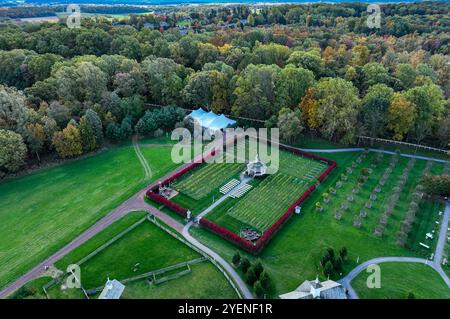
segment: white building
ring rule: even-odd
[[[99,299],[120,299],[121,296],[125,288],[125,286],[117,280],[112,280],[108,279],[103,290],[98,298]]]
[[[331,280],[327,280],[323,282],[320,282],[317,277],[316,280],[310,281],[306,280],[298,287],[293,291],[279,296],[282,299],[347,299],[347,295],[344,287],[340,284]]]
[[[247,164],[246,174],[250,176],[256,177],[257,176],[261,176],[265,175],[267,171],[267,167],[260,159],[258,154],[257,153],[255,160]]]

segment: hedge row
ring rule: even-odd
[[[236,234],[221,226],[205,218],[201,218],[199,222],[200,225],[206,228],[210,231],[229,241],[230,241],[242,248],[252,253],[255,249],[255,245],[251,242],[244,239]]]
[[[187,217],[187,209],[180,206],[167,199],[163,196],[156,193],[151,190],[148,190],[146,194],[149,199],[156,202],[164,205],[168,208],[184,217]]]

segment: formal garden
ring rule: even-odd
[[[274,174],[251,178],[245,176],[244,171],[246,167],[246,163],[212,163],[208,161],[201,163],[194,163],[184,171],[168,178],[161,183],[177,192],[168,200],[159,194],[160,190],[156,188],[147,193],[150,199],[161,203],[187,217],[187,211],[197,215],[220,199],[224,199],[205,216],[201,218],[200,224],[214,232],[250,251],[258,252],[284,222],[294,211],[295,207],[299,205],[326,176],[335,165],[333,161],[296,150],[282,147],[280,151],[279,170]],[[248,153],[249,140],[245,139],[228,146],[225,153],[216,152],[212,156],[226,158],[230,153],[236,160],[242,154]],[[238,185],[239,180],[248,185]]]

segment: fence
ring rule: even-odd
[[[137,227],[147,220],[147,217],[143,217],[142,219],[130,226],[126,229],[114,237],[104,244],[99,247],[89,254],[76,263],[79,267],[80,266],[84,263],[112,244]]]
[[[170,229],[159,222],[158,221],[155,216],[151,215],[152,216],[148,215],[148,220],[155,224],[157,226],[162,229],[194,250],[206,258],[218,268],[222,273],[235,291],[239,298],[242,299],[242,294],[231,277],[228,274],[216,260],[186,240],[182,237],[181,237],[176,233],[171,230]]]
[[[419,149],[417,148],[432,151],[445,153],[449,152],[449,150],[441,149],[423,145],[410,143],[406,142],[391,140],[379,138],[375,138],[366,136],[357,136],[358,140],[358,146],[361,142],[361,140],[366,140],[373,144],[374,142],[378,143],[382,143],[394,145],[399,145]]]

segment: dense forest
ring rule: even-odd
[[[17,171],[27,162],[58,156],[62,158],[73,157],[96,150],[106,142],[117,142],[128,139],[134,132],[143,135],[158,134],[183,124],[184,108],[200,107],[233,116],[258,119],[268,127],[280,127],[282,139],[293,142],[306,131],[334,142],[353,143],[358,134],[443,147],[448,146],[450,133],[449,73],[450,3],[423,3],[382,5],[381,29],[367,28],[367,4],[341,4],[283,5],[259,8],[243,6],[184,8],[156,14],[135,15],[123,20],[94,17],[82,19],[81,28],[68,28],[63,20],[58,23],[20,23],[4,22],[0,27],[0,177]],[[148,109],[148,104],[161,106]]]

